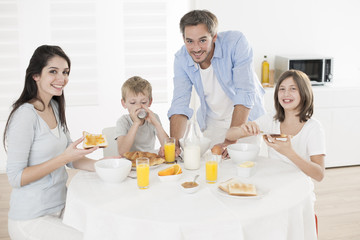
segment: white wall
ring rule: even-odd
[[[260,76],[260,67],[263,55],[268,55],[271,69],[273,66],[274,55],[287,54],[315,54],[333,56],[335,60],[334,80],[336,84],[360,84],[360,35],[356,24],[360,23],[360,15],[358,11],[360,7],[360,1],[354,0],[296,0],[275,0],[271,1],[261,0],[192,0],[187,0],[177,4],[173,4],[170,10],[172,17],[168,22],[171,31],[168,36],[169,68],[171,73],[173,55],[182,43],[178,25],[180,18],[190,9],[208,9],[217,15],[219,22],[219,31],[228,30],[239,30],[244,33],[253,47],[256,73]],[[98,71],[101,78],[99,82],[99,90],[100,102],[98,106],[77,107],[73,106],[67,108],[67,119],[73,140],[80,137],[83,130],[96,133],[100,132],[102,128],[114,125],[118,117],[126,111],[120,106],[120,99],[121,73],[116,72],[116,68],[122,60],[112,61],[107,57],[115,50],[111,48],[121,42],[121,36],[115,34],[113,29],[104,27],[99,38],[98,46],[99,58],[101,63]],[[163,103],[153,104],[152,109],[159,114],[165,129],[170,129],[166,116],[170,103]],[[0,146],[0,172],[5,170],[6,163],[6,155],[4,149]],[[106,27],[106,21],[117,21],[116,14],[108,14],[99,23]],[[2,137],[5,123],[0,120],[0,133]],[[102,155],[101,149],[91,156],[97,158]],[[167,91],[172,92],[171,76],[169,76],[169,86]],[[106,13],[110,10],[103,6],[98,11]],[[30,56],[24,56],[23,61],[27,63]],[[169,94],[169,102],[172,94]]]
[[[264,0],[196,0],[195,8],[200,9],[207,9],[212,12],[218,17],[219,25],[219,31],[230,30],[238,30],[244,33],[252,46],[254,51],[255,70],[260,77],[260,69],[261,64],[264,54],[269,57],[270,68],[274,68],[274,56],[284,54],[319,55],[334,56],[334,84],[345,85],[349,84],[360,85],[360,33],[359,29],[360,17],[360,1],[356,0],[275,0],[268,1]]]

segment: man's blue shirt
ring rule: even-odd
[[[232,101],[234,105],[242,105],[251,109],[248,120],[253,121],[265,113],[263,105],[263,96],[265,92],[260,83],[255,73],[253,65],[253,52],[245,37],[241,32],[235,31],[219,32],[216,40],[214,54],[211,63],[220,85],[225,93]],[[191,96],[192,84],[194,86],[200,99],[200,107],[197,113],[197,119],[201,130],[206,130],[206,115],[209,108],[206,103],[198,64],[193,61],[184,45],[175,55],[174,68],[174,90],[172,103],[168,113],[169,118],[175,114],[180,114],[185,115],[190,119],[194,111],[189,107]]]

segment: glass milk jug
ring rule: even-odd
[[[198,136],[196,126],[197,128],[197,123],[194,119],[194,118],[190,121],[188,121],[187,127],[184,138],[184,165],[185,169],[194,170],[199,169],[200,167],[200,137]]]

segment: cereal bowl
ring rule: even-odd
[[[245,161],[255,161],[257,156],[258,156],[260,149],[259,145],[248,143],[237,143],[235,144],[229,145],[227,148],[230,158],[237,164],[241,163]]]
[[[100,160],[95,163],[95,168],[96,172],[101,179],[106,182],[114,183],[118,183],[123,181],[129,174],[131,170],[131,165],[132,165],[131,161],[128,160],[124,158],[119,158],[121,159],[112,158],[114,159],[108,159]]]

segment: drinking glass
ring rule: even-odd
[[[206,161],[206,182],[211,184],[216,183],[218,176],[218,161],[216,159],[212,158],[208,158]]]
[[[165,162],[168,163],[174,163],[175,161],[175,138],[171,137],[166,139],[165,138],[164,148],[165,158]]]
[[[141,157],[136,159],[136,163],[137,179],[137,184],[140,189],[147,189],[149,186],[149,158],[143,157]]]

